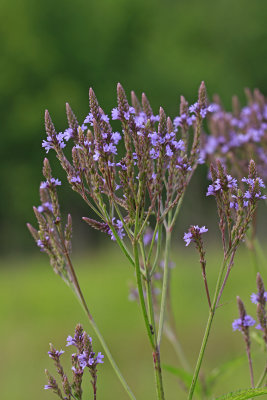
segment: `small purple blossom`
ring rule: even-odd
[[[252,293],[251,298],[251,302],[255,304],[257,304],[259,301],[259,294]],[[267,303],[267,293],[265,290],[264,294],[264,298]]]
[[[200,228],[197,224],[196,226],[192,226],[190,227],[188,232],[184,234],[183,238],[186,243],[186,247],[187,246],[191,243],[192,240],[197,240],[195,239],[199,238],[202,233],[205,233],[209,230],[204,226],[203,226]]]
[[[119,110],[117,108],[113,108],[112,111],[111,115],[112,113],[112,120],[118,120],[119,118]]]
[[[101,120],[107,123],[109,123],[109,119],[108,115],[104,114],[101,115]]]
[[[116,231],[120,239],[124,239],[123,238],[125,235],[123,227],[123,224],[121,220],[117,220],[117,222],[115,222],[115,218],[112,219],[112,224]],[[112,228],[109,228],[107,233],[111,236],[111,240],[116,241],[116,238],[114,234],[111,229]]]
[[[118,132],[113,132],[111,135],[111,139],[114,144],[117,145],[121,139],[121,134]]]
[[[37,207],[37,211],[41,213],[45,211],[48,211],[53,212],[53,210],[52,203],[48,202],[46,202],[41,205]]]
[[[239,318],[233,321],[232,325],[233,331],[237,331],[236,330],[242,331],[242,328],[245,327],[253,326],[256,322],[255,321],[251,316],[247,315],[245,315],[243,319]]]
[[[53,351],[48,351],[48,354],[50,358],[54,359],[55,357],[59,358],[64,352],[63,350],[57,351],[59,350],[55,350]]]
[[[74,183],[81,183],[81,178],[78,176],[75,177],[74,175],[71,179],[71,182]]]
[[[111,144],[104,144],[103,149],[104,152],[107,153],[117,154],[117,148],[113,145],[115,144],[109,143]]]
[[[49,187],[53,187],[61,185],[61,181],[57,180],[59,179],[52,178],[51,179],[46,181],[47,182],[41,182],[40,187],[42,189],[48,188]]]

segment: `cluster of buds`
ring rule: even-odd
[[[242,182],[248,186],[247,190],[242,190],[238,188],[237,180],[230,175],[226,174],[225,170],[220,161],[217,161],[217,170],[211,164],[211,170],[212,184],[208,186],[207,196],[211,195],[215,197],[217,205],[219,218],[219,226],[221,231],[225,256],[230,253],[244,238],[256,209],[257,202],[261,199],[266,199],[266,195],[262,195],[261,188],[266,188],[261,178],[258,177],[256,169],[255,163],[252,159],[249,164],[249,174],[247,178],[243,178]],[[227,228],[228,240],[228,246],[226,243],[226,230]]]
[[[74,337],[68,336],[66,346],[74,345],[78,351],[72,354],[72,382],[71,384],[61,364],[60,357],[64,352],[63,350],[60,351],[56,350],[50,343],[49,357],[53,360],[62,384],[62,390],[60,389],[56,380],[47,370],[45,371],[48,378],[48,384],[43,388],[52,390],[62,400],[69,400],[73,399],[82,400],[82,382],[85,368],[88,369],[92,379],[91,381],[94,394],[94,399],[96,399],[96,394],[97,388],[96,384],[97,380],[97,367],[99,363],[103,363],[104,356],[100,353],[96,355],[92,347],[92,340],[86,332],[84,332],[82,326],[78,324],[76,327]],[[64,397],[62,391],[63,389]]]
[[[154,214],[158,221],[162,222],[170,210],[176,206],[182,196],[199,161],[200,136],[201,122],[211,110],[206,101],[206,90],[203,82],[199,90],[198,102],[190,107],[183,97],[181,99],[180,116],[175,118],[173,123],[161,107],[158,115],[154,114],[144,93],[141,104],[133,91],[131,95],[132,105],[129,104],[122,86],[118,83],[117,90],[118,106],[111,111],[111,119],[120,121],[122,128],[121,132],[113,131],[110,122],[110,117],[102,110],[92,89],[89,92],[90,111],[82,124],[78,124],[76,117],[68,104],[66,108],[69,127],[64,133],[57,133],[48,112],[45,113],[45,123],[47,139],[43,141],[43,146],[47,152],[51,149],[55,150],[58,158],[67,175],[68,180],[73,190],[79,193],[100,219],[83,218],[86,222],[94,228],[110,234],[112,239],[122,239],[126,233],[133,240],[133,233],[132,229],[137,213],[143,222],[139,234],[139,238],[142,234],[150,216]],[[72,161],[68,160],[63,151],[67,143],[72,141]],[[191,129],[193,133],[193,140],[188,136]],[[123,140],[124,146],[120,145]]]
[[[223,108],[220,100],[217,95],[213,109],[209,119],[209,125],[210,135],[203,136],[203,141],[201,153],[202,157],[209,162],[214,162],[215,158],[220,160],[234,176],[243,177],[247,167],[246,163],[248,159],[253,158],[257,164],[260,173],[265,180],[267,177],[267,150],[266,146],[267,132],[267,106],[265,98],[257,89],[252,93],[246,88],[247,105],[241,109],[237,96],[233,97],[232,105],[232,112],[226,112]]]

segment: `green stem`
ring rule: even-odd
[[[176,207],[173,218],[171,224],[171,226],[172,228],[176,220],[178,215],[183,201],[184,195],[184,193],[183,193],[180,198]]]
[[[164,260],[164,269],[163,282],[162,289],[161,304],[160,308],[159,325],[157,341],[158,346],[160,347],[160,344],[163,330],[164,318],[165,311],[166,305],[166,301],[168,288],[169,272],[169,256],[170,252],[171,236],[172,229],[171,229],[169,223],[166,230],[165,255]],[[170,211],[168,218],[170,224],[171,220],[172,216]]]
[[[136,273],[137,283],[142,312],[146,327],[147,332],[153,351],[153,355],[154,367],[157,390],[157,395],[159,400],[165,400],[164,394],[162,376],[161,366],[160,361],[160,354],[158,346],[157,346],[155,337],[156,333],[155,331],[156,329],[154,315],[152,295],[151,287],[150,282],[150,277],[148,273],[148,269],[145,260],[145,253],[143,247],[141,243],[141,249],[144,261],[146,285],[147,289],[147,298],[149,314],[149,319],[148,316],[144,296],[142,282],[141,277],[139,257],[137,236],[138,230],[138,212],[136,212],[135,231],[135,236],[133,244],[135,257]]]
[[[134,260],[133,258],[126,246],[120,238],[116,230],[113,226],[105,209],[104,208],[103,212],[110,228],[112,232],[116,239],[119,246],[128,259],[134,268],[135,264]]]
[[[149,264],[153,249],[156,237],[156,235],[158,231],[158,221],[157,221],[153,234],[153,235],[150,246],[148,254],[146,260],[144,260],[148,266],[148,264]]]
[[[112,356],[110,351],[91,314],[89,310],[80,287],[77,277],[68,254],[67,253],[66,257],[68,265],[69,266],[72,278],[72,286],[76,295],[80,302],[98,339],[102,346],[105,353],[109,361],[121,383],[127,393],[132,400],[136,400],[134,395],[129,387]]]
[[[158,262],[161,250],[161,245],[162,229],[162,225],[159,225],[158,231],[158,235],[157,248],[155,257],[154,262],[152,268],[150,272],[150,277],[152,277],[154,273],[157,266],[158,266]]]
[[[145,303],[143,289],[141,277],[140,265],[139,260],[138,243],[135,242],[134,245],[135,262],[136,272],[136,277],[138,290],[140,302],[144,320],[145,322],[147,333],[151,344],[154,349],[154,343],[152,335],[149,321]]]
[[[256,385],[256,389],[257,388],[261,387],[262,383],[263,383],[265,378],[266,378],[267,374],[267,365],[266,365],[264,370],[262,374],[259,379],[259,380]]]
[[[217,302],[219,295],[224,273],[226,268],[229,257],[228,257],[223,260],[219,273],[213,300],[212,305],[210,309],[209,316],[207,323],[199,354],[198,359],[196,364],[192,381],[188,396],[188,400],[191,400],[193,396],[198,377],[200,369],[203,359],[212,324],[214,316],[216,310]]]

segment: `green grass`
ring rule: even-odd
[[[0,339],[1,347],[0,377],[1,382],[0,397],[6,400],[47,400],[55,398],[54,394],[42,389],[47,380],[43,372],[46,367],[54,374],[52,362],[47,355],[49,341],[58,349],[64,348],[67,335],[73,333],[76,323],[81,322],[89,334],[93,336],[95,351],[102,351],[80,306],[70,290],[53,272],[45,255],[34,258],[2,260],[1,265],[0,315],[1,321]],[[128,301],[128,289],[134,277],[132,268],[117,250],[106,248],[102,251],[73,259],[82,288],[90,309],[110,348],[114,357],[138,400],[155,399],[153,368],[149,343],[144,333],[144,325],[137,303]],[[189,249],[181,249],[172,255],[177,267],[172,272],[172,290],[177,329],[189,360],[192,365],[196,359],[207,317],[208,311],[197,255]],[[223,306],[218,310],[203,366],[203,373],[208,373],[220,363],[244,353],[244,346],[239,332],[233,333],[231,327],[232,319],[237,318],[236,295],[240,295],[247,306],[247,311],[256,317],[255,308],[249,301],[249,294],[255,290],[255,274],[249,262],[247,250],[243,248],[238,255],[231,277],[222,300]],[[99,400],[114,399],[121,400],[128,399],[107,361],[99,367]],[[225,375],[215,389],[215,394],[219,395],[231,390],[249,387],[248,367],[245,362],[233,372]],[[168,400],[185,398],[176,377],[165,371],[164,375],[166,390],[166,396]],[[221,253],[209,249],[212,253],[208,259],[207,273],[211,291],[219,268]],[[165,338],[162,344],[162,363],[179,367],[173,348]],[[67,347],[63,359],[68,359],[72,350]],[[264,360],[259,359],[258,373]]]

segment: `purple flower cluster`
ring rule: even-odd
[[[259,293],[255,294],[256,293],[252,293],[251,296],[251,302],[255,304],[259,304],[258,303],[260,299],[260,297]],[[264,298],[267,303],[267,293],[265,290],[264,294]]]
[[[83,370],[86,367],[90,367],[94,365],[96,365],[100,363],[104,363],[103,358],[105,357],[103,356],[100,351],[96,356],[94,352],[88,353],[84,351],[82,354],[78,355],[79,364]]]
[[[45,202],[41,205],[37,207],[38,212],[41,213],[45,211],[53,212],[53,210],[52,203],[47,201],[48,202]]]
[[[247,178],[245,177],[240,180],[248,185],[248,190],[241,194],[238,194],[238,187],[237,180],[230,175],[224,175],[213,180],[212,184],[208,186],[206,196],[212,196],[220,195],[220,196],[224,193],[229,193],[230,199],[229,206],[233,209],[238,210],[241,204],[242,203],[242,207],[247,207],[251,204],[260,199],[266,199],[266,195],[262,194],[260,188],[265,188],[265,184],[264,184],[262,179],[258,177],[252,178]],[[242,202],[241,201],[242,196]]]
[[[196,226],[191,226],[186,234],[185,232],[183,238],[186,243],[186,247],[187,246],[192,242],[190,241],[195,241],[199,240],[201,234],[205,233],[209,230],[204,226],[200,228],[197,224]]]
[[[40,187],[40,189],[46,189],[46,188],[59,186],[61,185],[61,181],[57,180],[59,179],[52,178],[50,179],[45,182],[41,182]]]
[[[215,158],[219,158],[236,172],[241,169],[243,173],[246,167],[244,161],[252,157],[256,162],[260,173],[266,180],[267,176],[266,170],[267,160],[267,153],[265,144],[267,137],[267,105],[263,96],[256,90],[253,94],[247,91],[248,105],[241,109],[236,98],[234,99],[232,112],[226,112],[219,103],[214,105],[209,119],[210,134],[205,136],[204,143],[201,150],[201,157],[213,162]]]
[[[203,81],[199,90],[198,102],[188,109],[185,99],[181,103],[181,114],[174,124],[161,107],[158,114],[154,114],[144,93],[142,97],[142,105],[132,91],[132,105],[129,105],[124,89],[118,83],[117,90],[118,107],[112,109],[111,117],[100,107],[94,92],[91,88],[89,94],[90,111],[80,126],[68,103],[66,109],[69,127],[62,133],[57,133],[48,112],[45,113],[45,123],[47,139],[42,143],[47,152],[51,149],[55,150],[73,190],[77,191],[91,208],[99,215],[101,222],[86,218],[86,222],[95,228],[107,233],[115,240],[114,230],[112,233],[110,220],[120,239],[125,236],[123,226],[127,225],[126,233],[132,239],[136,208],[140,210],[140,214],[148,221],[149,215],[161,213],[163,218],[174,208],[183,194],[198,163],[199,154],[201,122],[211,110],[210,106],[206,107],[206,90]],[[51,189],[62,183],[58,179],[50,178],[41,183],[41,189]],[[66,142],[72,143],[72,160],[69,160],[63,152]],[[121,124],[121,132],[113,130],[110,120],[118,120]],[[114,212],[107,216],[107,204],[111,205]],[[39,212],[51,210],[51,207],[46,209],[43,201]],[[193,140],[189,139],[189,129],[193,131]],[[186,123],[181,123],[187,115]],[[140,222],[140,227],[146,227]]]
[[[121,220],[117,220],[117,222],[115,222],[115,218],[112,219],[112,224],[116,231],[120,239],[124,239],[123,238],[125,235],[123,227],[123,224]],[[111,240],[116,241],[116,237],[115,237],[113,232],[112,232],[111,228],[108,227],[108,229],[107,233],[111,236]]]
[[[247,315],[245,315],[243,319],[239,318],[233,321],[232,325],[233,331],[240,330],[238,331],[242,331],[242,328],[252,326],[254,326],[256,322],[255,321],[251,316]]]
[[[53,360],[61,382],[64,394],[66,395],[65,399],[75,398],[80,399],[82,398],[82,382],[84,374],[84,369],[88,368],[90,374],[92,379],[91,380],[95,397],[96,399],[97,368],[98,364],[102,364],[104,356],[99,352],[96,356],[92,346],[92,340],[86,332],[84,332],[82,326],[78,324],[75,330],[74,336],[67,336],[67,346],[74,345],[78,351],[72,354],[71,358],[73,383],[71,383],[65,372],[60,360],[60,356],[65,352],[63,350],[57,351],[50,343],[49,357]],[[48,384],[44,386],[44,389],[51,389],[61,399],[63,399],[63,395],[55,378],[46,370],[46,372],[48,379]]]
[[[208,186],[208,190],[205,196],[216,195],[217,192],[221,192],[226,189],[237,189],[237,179],[234,178],[230,175],[226,175],[226,180],[223,181],[223,179],[219,178],[216,179],[212,184]]]

